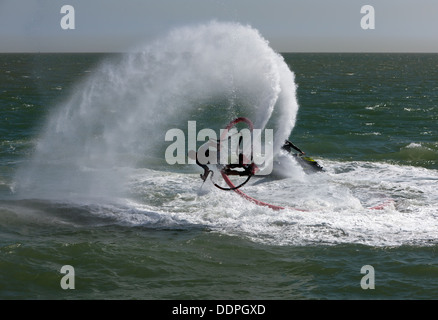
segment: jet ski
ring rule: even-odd
[[[317,161],[310,157],[306,156],[304,152],[296,146],[290,141],[288,140],[287,139],[282,147],[283,150],[292,155],[301,166],[306,173],[313,173],[320,172],[324,170],[323,168]],[[294,150],[298,152],[299,153],[295,153]]]

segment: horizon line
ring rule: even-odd
[[[313,54],[317,53],[324,54],[387,54],[438,54],[438,51],[279,51],[273,50],[277,53],[282,54]],[[123,54],[134,53],[137,51],[0,51],[0,54]]]

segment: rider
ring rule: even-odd
[[[196,159],[196,164],[203,168],[204,172],[203,174],[200,174],[201,179],[204,181],[207,179],[208,175],[210,172],[211,171],[207,165],[200,162],[199,162],[197,153],[193,150],[190,150],[188,154],[188,156],[192,159]],[[206,155],[208,157],[209,150],[207,148]]]
[[[244,153],[239,153],[239,160],[237,164],[228,164],[219,169],[227,175],[250,176],[254,175],[257,170],[257,166],[253,162],[249,163],[249,161],[243,161],[247,158],[242,154]],[[192,159],[196,159],[196,164],[200,166],[204,170],[204,174],[200,174],[202,180],[205,181],[211,171],[207,165],[210,162],[204,163],[199,162],[199,154],[192,150],[187,155]],[[216,142],[215,145],[213,141],[209,141],[209,144],[203,146],[216,146],[217,150],[220,150],[220,142]],[[207,148],[205,152],[205,159],[208,159],[210,154],[209,148]],[[218,151],[217,158],[219,164],[220,155]],[[244,171],[237,170],[233,170],[234,169],[242,168]],[[201,145],[200,151],[203,147]]]
[[[250,176],[254,175],[257,169],[256,165],[253,162],[249,163],[245,163],[244,160],[245,158],[242,152],[239,155],[239,162],[236,164],[229,164],[225,166],[221,171],[228,175]],[[243,168],[243,171],[232,170],[236,168]]]
[[[224,166],[220,171],[227,175],[250,176],[254,175],[257,170],[257,166],[252,162],[248,163],[248,161],[244,161],[246,157],[241,153],[239,153],[239,160],[237,164],[229,164]],[[204,173],[199,175],[204,182],[211,171],[207,165],[209,162],[205,164],[200,162],[198,158],[198,154],[192,150],[188,154],[191,159],[196,159],[196,164],[200,166],[204,171]],[[300,153],[300,155],[304,155],[305,153],[290,141],[286,140],[282,148],[288,152],[291,152],[292,149],[294,149]],[[207,148],[205,152],[205,157],[208,158],[209,156],[209,148]],[[219,151],[219,146],[220,142],[217,142],[216,145]],[[240,168],[244,171],[238,170],[232,170]],[[219,160],[219,153],[218,155],[218,162]]]
[[[305,153],[291,142],[292,141],[286,140],[282,148],[283,149],[290,153],[292,150],[293,149],[294,149],[300,153],[300,155],[304,155]]]

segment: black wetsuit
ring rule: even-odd
[[[301,153],[302,154],[304,154],[305,153],[301,150],[290,141],[288,140],[287,139],[282,147],[282,149],[286,150],[287,152],[291,152],[292,150],[293,149]]]

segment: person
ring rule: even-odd
[[[244,163],[245,158],[242,152],[239,155],[239,162],[236,164],[229,164],[224,167],[221,171],[228,175],[232,175],[247,176],[254,175],[257,169],[256,165],[253,162],[249,163]],[[243,170],[244,171],[236,170],[232,170],[237,168],[242,168]]]
[[[299,152],[301,156],[302,155],[305,155],[305,152],[304,152],[292,143],[292,142],[288,140],[287,139],[282,147],[282,149],[283,149],[288,152],[291,152],[292,150],[293,149]]]
[[[257,170],[257,166],[253,162],[249,163],[248,161],[244,161],[245,157],[243,153],[239,153],[239,160],[237,164],[228,164],[222,167],[220,167],[220,171],[228,175],[250,176],[254,175]],[[201,163],[199,160],[198,153],[192,150],[188,154],[189,157],[196,160],[196,164],[200,166],[204,171],[204,173],[199,175],[204,182],[211,171],[207,164],[211,164],[209,162],[205,163]],[[209,158],[209,149],[207,148],[205,152],[205,158]],[[216,142],[215,146],[220,150],[220,142]],[[218,151],[217,158],[219,164],[220,155]],[[239,168],[244,170],[234,170]],[[210,142],[209,145],[213,145],[211,144],[215,142]],[[199,150],[203,149],[202,146]]]
[[[204,173],[202,174],[200,174],[201,179],[205,182],[211,170],[210,169],[207,165],[208,164],[203,164],[200,162],[199,162],[197,153],[193,150],[190,150],[188,154],[188,156],[192,159],[196,160],[196,164],[200,166],[204,171]],[[208,152],[210,151],[207,149],[206,153]],[[207,156],[208,158],[208,155],[206,154]]]
[[[290,141],[288,140],[287,139],[282,147],[282,149],[293,155],[301,166],[302,166],[305,172],[308,173],[319,172],[324,171],[323,167],[316,161],[313,159],[309,157],[305,156],[305,152],[304,152],[296,146]],[[299,152],[299,154],[292,154],[292,149],[293,149]]]

